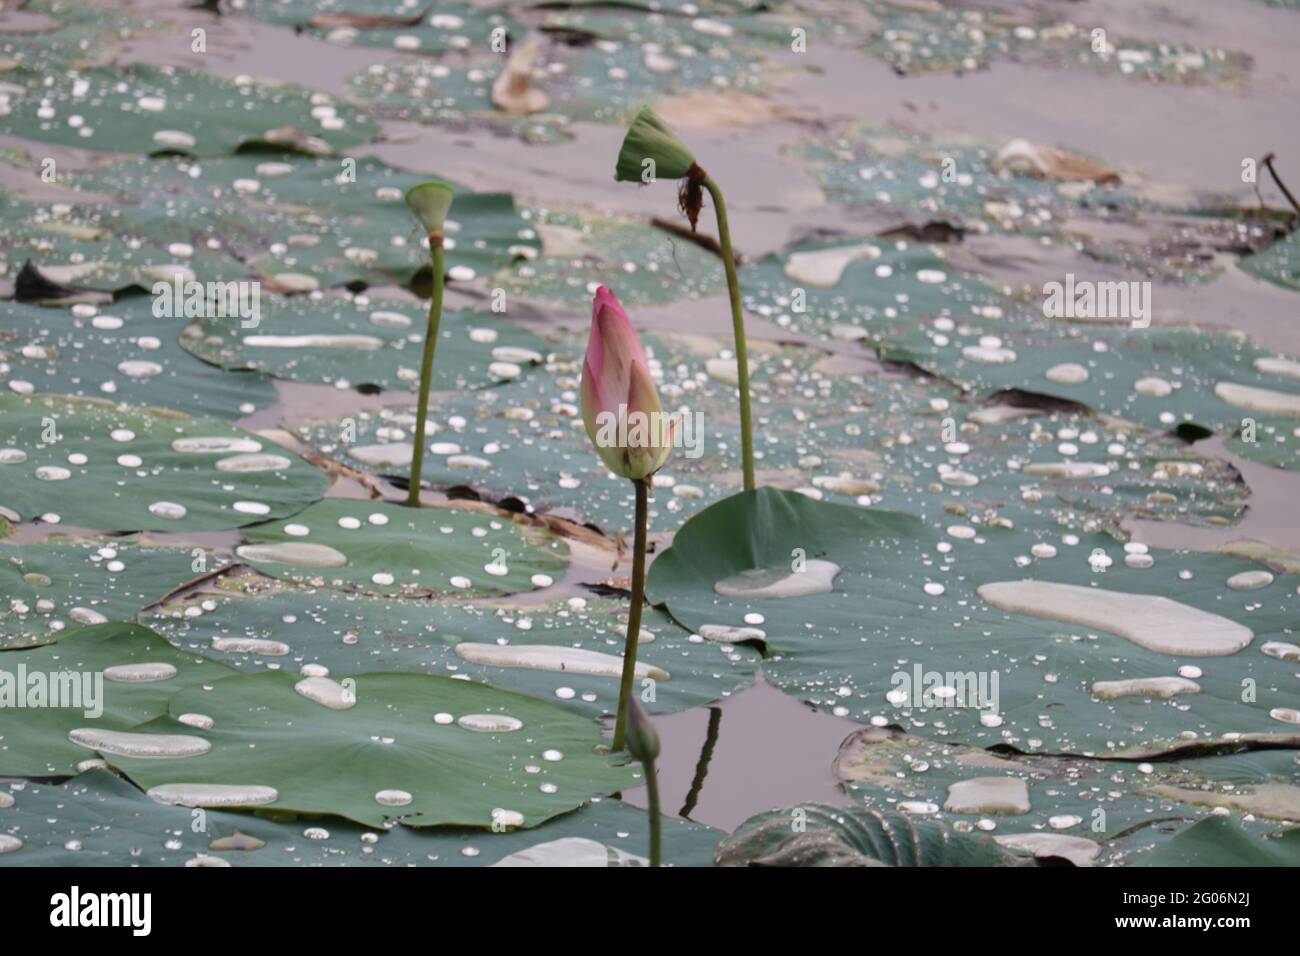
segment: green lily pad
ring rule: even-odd
[[[177,650],[155,632],[135,624],[113,622],[62,632],[55,643],[32,648],[0,650],[0,685],[0,693],[12,693],[25,702],[22,706],[5,704],[6,718],[0,732],[0,776],[63,776],[76,774],[79,764],[96,756],[89,744],[107,736],[111,738],[166,713],[168,701],[181,689],[206,684],[233,673],[223,664]],[[37,706],[34,694],[38,686],[46,686],[45,703]],[[73,736],[87,743],[76,743]]]
[[[1253,423],[1254,439],[1246,441],[1246,433],[1240,428],[1226,443],[1227,450],[1240,457],[1274,467],[1293,470],[1300,467],[1300,424],[1293,419],[1266,418]]]
[[[0,650],[53,642],[65,628],[117,620],[133,620],[142,608],[164,597],[170,590],[197,577],[194,554],[190,550],[151,548],[115,541],[65,540],[15,546],[0,544],[0,588],[9,600],[7,606],[0,606]],[[205,555],[201,568],[215,571],[225,560],[214,555],[211,567]]]
[[[1184,831],[1150,853],[1133,861],[1140,865],[1164,867],[1300,866],[1300,828],[1290,828],[1275,836],[1257,836],[1239,821],[1223,817],[1209,817]]]
[[[85,304],[68,309],[48,308],[0,301],[0,368],[7,368],[8,388],[93,398],[111,397],[117,401],[233,420],[274,403],[276,390],[265,375],[249,372],[229,372],[197,360],[177,344],[175,330],[153,316],[151,299],[130,296],[102,309]]]
[[[362,297],[319,299],[301,296],[273,300],[255,329],[238,317],[197,319],[181,333],[181,346],[206,362],[227,370],[255,369],[283,379],[328,385],[414,391],[418,387],[422,345],[427,322],[425,305],[410,302]],[[530,332],[487,313],[464,311],[442,312],[431,388],[435,391],[480,388],[515,379],[544,357],[545,343]]]
[[[740,269],[739,275],[746,309],[794,332],[825,338],[858,340],[900,319],[900,325],[915,324],[918,319],[935,316],[1003,315],[1009,305],[997,290],[982,281],[958,274],[929,247],[902,240],[872,240],[805,243],[782,254],[772,254]]]
[[[236,549],[237,557],[273,577],[391,595],[420,596],[455,593],[466,597],[520,592],[546,585],[565,572],[567,547],[561,539],[528,532],[520,525],[474,512],[449,509],[411,508],[385,502],[333,499],[318,502],[297,513],[291,520],[245,529],[245,543]]]
[[[402,200],[404,191],[429,177],[403,172],[371,158],[325,158],[260,151],[197,162],[181,157],[130,160],[70,177],[72,188],[88,196],[83,203],[36,203],[0,194],[0,209],[15,217],[0,235],[0,244],[11,276],[29,259],[51,278],[89,288],[118,290],[136,283],[152,290],[158,281],[174,286],[175,277],[203,282],[259,279],[261,297],[272,309],[271,291],[305,291],[339,285],[428,283],[429,259],[418,226]],[[507,193],[478,193],[457,189],[445,239],[447,278],[456,283],[495,273],[519,257],[536,256],[541,245]],[[193,294],[182,287],[182,303],[173,303],[174,318],[198,318],[209,310],[189,307]]]
[[[124,40],[158,29],[158,22],[121,9],[92,6],[72,0],[28,0],[21,5],[22,14],[49,22],[42,28],[10,30],[9,24],[0,24],[0,58],[25,66],[40,69],[54,69],[65,66],[92,66],[110,63]]]
[[[1300,393],[1294,375],[1267,371],[1277,357],[1240,337],[1195,329],[1080,326],[1045,320],[1026,322],[941,317],[925,323],[896,324],[873,334],[883,358],[910,362],[979,391],[1018,388],[1081,403],[1093,409],[1153,427],[1170,428],[1187,423],[1223,430],[1236,429],[1246,416],[1287,415],[1300,418]],[[1300,368],[1293,360],[1285,359],[1286,366]]]
[[[341,46],[365,46],[435,54],[463,51],[479,47],[488,50],[494,30],[500,29],[503,36],[519,37],[524,25],[510,16],[463,2],[440,3],[436,5],[395,4],[388,0],[246,0],[239,13],[276,25],[297,28]]]
[[[593,795],[620,790],[634,783],[632,767],[618,767],[594,750],[599,741],[594,723],[551,704],[468,681],[413,674],[364,674],[341,681],[271,672],[236,676],[170,698],[170,716],[136,728],[139,732],[201,737],[211,748],[200,755],[161,760],[105,755],[112,764],[157,799],[186,803],[221,802],[221,792],[193,792],[192,786],[236,786],[235,805],[337,815],[374,827],[393,817],[413,826],[536,826],[587,801]],[[213,720],[210,728],[193,727],[174,719],[186,714],[201,714]]]
[[[322,496],[329,482],[324,474],[301,459],[224,422],[168,411],[65,396],[0,395],[0,451],[5,482],[0,497],[8,510],[27,520],[59,521],[78,527],[126,530],[192,531],[225,529],[292,514]]]
[[[286,813],[257,814],[215,809],[202,810],[157,803],[112,771],[97,769],[61,784],[21,781],[4,790],[14,801],[0,821],[0,832],[23,843],[5,862],[23,866],[340,866],[393,867],[417,865],[467,866],[524,865],[527,859],[550,861],[551,865],[646,866],[648,836],[645,812],[612,798],[595,798],[589,805],[530,830],[510,829],[496,832],[473,828],[414,829],[399,825],[373,829],[339,818],[296,817]],[[719,831],[669,816],[663,819],[664,864],[677,866],[709,866]]]
[[[916,818],[900,813],[812,804],[764,812],[749,819],[719,844],[714,858],[720,866],[797,866],[801,867],[920,866],[976,867],[1032,865],[1030,858],[1004,849],[983,833],[959,833],[936,821]]]
[[[232,153],[244,146],[270,142],[322,156],[367,142],[378,129],[360,110],[297,86],[268,84],[245,77],[231,80],[196,70],[135,64],[128,67],[48,70],[19,67],[5,73],[5,81],[24,90],[10,95],[10,108],[0,115],[0,132],[53,144],[128,153],[176,152],[196,156],[215,156]]]
[[[1265,250],[1245,258],[1240,263],[1240,268],[1252,275],[1288,289],[1300,290],[1300,233],[1294,232],[1274,243]]]
[[[216,658],[245,672],[276,668],[345,673],[384,671],[436,674],[483,682],[502,689],[552,701],[593,719],[615,713],[626,630],[627,601],[576,597],[563,601],[517,607],[479,607],[462,603],[392,601],[321,591],[278,589],[264,595],[210,597],[160,609],[148,622],[180,647]],[[646,607],[637,659],[642,674],[635,687],[644,708],[650,713],[671,713],[710,703],[752,683],[762,656],[753,646],[708,642],[680,628],[661,612]]]
[[[704,636],[762,638],[770,648],[763,674],[779,687],[841,717],[920,728],[939,738],[1029,752],[1143,756],[1168,752],[1186,741],[1292,740],[1300,693],[1291,672],[1297,575],[1274,575],[1255,563],[1219,555],[1160,551],[1132,542],[1126,547],[1107,535],[986,526],[974,515],[952,521],[942,533],[910,516],[811,501],[803,496],[762,489],[723,500],[690,519],[650,569],[648,593],[679,622]]]

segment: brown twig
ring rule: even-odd
[[[1272,163],[1276,155],[1272,152],[1268,152],[1260,161],[1265,165],[1272,177],[1276,185],[1290,203],[1296,213],[1297,220],[1300,220],[1300,204],[1281,180]]]
[[[722,254],[720,245],[717,239],[711,236],[697,233],[671,220],[658,217],[651,218],[651,224],[678,237],[691,242],[720,257]]]

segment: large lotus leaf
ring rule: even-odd
[[[612,798],[594,798],[591,804],[529,830],[509,828],[498,831],[451,827],[416,829],[398,825],[375,829],[337,818],[322,819],[210,809],[206,811],[155,802],[109,770],[96,769],[61,784],[25,781],[4,790],[15,801],[0,817],[0,833],[22,841],[22,847],[0,858],[9,866],[341,866],[394,867],[415,865],[448,867],[506,865],[532,865],[646,866],[648,831],[645,812]],[[667,817],[662,820],[664,865],[709,866],[720,832],[679,818]]]
[[[626,630],[626,601],[574,597],[562,602],[514,607],[385,600],[321,591],[281,589],[262,596],[205,598],[161,609],[148,622],[181,647],[214,657],[244,672],[275,668],[294,670],[313,664],[338,674],[367,671],[394,671],[458,676],[550,701],[591,718],[615,713]],[[679,627],[658,610],[645,609],[637,660],[643,674],[635,687],[646,711],[667,714],[707,704],[752,683],[761,656],[752,646],[705,642]]]
[[[303,678],[278,671],[225,678],[206,689],[179,693],[170,700],[170,716],[137,728],[142,732],[204,737],[212,749],[196,756],[151,760],[105,754],[109,762],[158,799],[175,788],[180,802],[203,803],[212,798],[187,792],[187,785],[271,788],[276,792],[246,790],[240,799],[260,807],[337,815],[376,827],[393,817],[413,826],[534,826],[578,806],[594,795],[622,790],[635,782],[634,770],[596,752],[599,739],[594,722],[549,703],[469,681],[415,674],[371,673],[348,678]],[[214,722],[207,730],[174,719],[189,714],[203,714]]]
[[[920,138],[900,139],[897,132],[857,125],[828,143],[817,142],[801,148],[798,153],[816,165],[817,175],[828,201],[853,205],[868,204],[886,210],[903,210],[913,222],[936,219],[979,232],[991,229],[1035,235],[1055,233],[1075,215],[1084,210],[1135,212],[1142,202],[1134,193],[1119,187],[1072,182],[1065,186],[1046,179],[993,170],[997,150],[964,142]]]
[[[290,580],[393,595],[418,596],[455,593],[466,597],[519,592],[550,584],[566,567],[567,546],[559,538],[528,531],[520,524],[471,511],[436,508],[411,508],[385,502],[345,499],[319,501],[285,521],[244,529],[246,543],[235,550],[238,557],[269,575]]]
[[[61,540],[15,546],[0,544],[0,590],[8,603],[0,606],[0,649],[30,646],[56,640],[63,629],[113,620],[133,620],[142,608],[163,598],[168,592],[200,575],[190,550],[150,548],[117,541]],[[215,556],[210,565],[205,555],[201,568],[215,571],[225,560]]]
[[[1241,261],[1240,266],[1246,272],[1288,289],[1300,290],[1300,234],[1293,232],[1284,238],[1272,244],[1268,249],[1245,258]]]
[[[495,30],[519,40],[524,26],[510,16],[466,2],[441,2],[435,5],[395,4],[389,0],[246,0],[239,13],[273,24],[301,29],[336,44],[385,48],[426,53],[444,53],[475,48],[489,49]]]
[[[223,664],[178,650],[150,629],[130,623],[112,622],[62,632],[55,643],[32,648],[0,651],[0,697],[5,698],[5,718],[0,730],[0,776],[61,776],[75,774],[79,763],[95,756],[94,751],[68,737],[74,730],[94,734],[123,732],[166,713],[168,700],[179,690],[212,682],[234,672]],[[43,704],[34,696],[38,687],[46,687]]]
[[[929,247],[904,240],[871,239],[802,244],[782,254],[773,254],[740,269],[740,280],[746,308],[784,328],[803,334],[825,338],[856,339],[872,334],[898,319],[902,327],[933,316],[964,318],[973,314],[1002,315],[1008,306],[998,291],[980,280],[958,274]]]
[[[1239,427],[1245,417],[1276,415],[1300,417],[1300,388],[1296,380],[1296,362],[1251,345],[1244,337],[1196,329],[1086,325],[1041,319],[953,318],[944,316],[925,322],[890,323],[872,330],[871,336],[886,359],[913,362],[931,372],[982,392],[1012,387],[1081,403],[1092,409],[1155,427],[1169,428],[1188,423],[1231,431]]]
[[[954,831],[941,822],[900,813],[812,804],[768,811],[750,818],[718,845],[714,861],[721,866],[911,867],[915,866],[978,867],[1032,865],[1032,859],[1003,848],[984,833]]]
[[[126,161],[70,177],[73,188],[87,195],[85,202],[48,204],[9,199],[17,221],[0,236],[10,274],[30,258],[49,275],[94,288],[119,289],[136,282],[149,288],[176,275],[206,281],[261,277],[264,292],[363,283],[406,285],[429,266],[426,242],[402,199],[404,191],[430,177],[404,172],[371,158],[330,159],[259,151],[198,162],[178,157]],[[541,249],[534,232],[517,211],[509,194],[458,191],[446,228],[445,259],[449,279],[456,282],[494,273],[518,257],[534,255]]]
[[[215,419],[189,416],[177,412],[64,396],[0,395],[0,472],[4,477],[0,503],[24,520],[60,521],[71,526],[101,529],[191,531],[226,529],[291,514],[321,497],[329,482],[324,474],[301,459],[276,447],[267,448],[251,434]]]
[[[725,276],[721,261],[713,254],[648,224],[555,209],[525,211],[525,216],[540,235],[544,245],[543,256],[517,264],[501,284],[508,294],[580,311],[588,311],[596,287],[604,284],[614,289],[626,306],[656,305],[717,295],[725,290]]]
[[[424,332],[427,326],[426,306],[405,300],[302,296],[264,301],[260,323],[251,329],[239,317],[197,319],[183,331],[180,345],[200,358],[224,369],[256,369],[280,378],[317,384],[413,391],[418,387]],[[542,360],[545,343],[525,329],[486,313],[447,310],[442,313],[431,387],[434,391],[480,388],[519,377],[525,369]]]
[[[1110,865],[1133,862],[1211,812],[1208,805],[1195,806],[1167,795],[1164,787],[1199,788],[1232,774],[1243,794],[1254,784],[1295,774],[1294,752],[1265,751],[1194,760],[1147,763],[1103,761],[1076,757],[995,754],[989,751],[910,735],[898,730],[874,727],[861,730],[844,741],[835,763],[835,775],[855,803],[884,811],[894,809],[947,821],[957,830],[979,828],[1007,846],[1084,865]],[[1246,825],[1259,838],[1277,823],[1249,816]]]
[[[242,77],[232,80],[196,70],[135,64],[127,67],[49,70],[20,67],[4,73],[6,82],[24,90],[9,94],[9,109],[0,114],[0,132],[53,144],[128,153],[178,152],[196,156],[214,156],[232,153],[243,146],[277,140],[276,132],[291,126],[302,149],[322,155],[367,142],[378,128],[362,111],[300,87],[270,84]]]
[[[640,106],[665,97],[713,89],[752,92],[765,86],[764,51],[772,44],[783,46],[790,42],[790,27],[751,17],[725,19],[663,17],[619,10],[550,13],[543,29],[566,40],[536,49],[531,66],[534,87],[547,97],[544,111],[525,116],[503,112],[493,104],[492,87],[506,64],[506,57],[488,52],[485,43],[479,56],[453,64],[416,55],[366,69],[349,79],[352,94],[384,117],[428,123],[442,127],[485,127],[508,130],[531,143],[552,143],[568,138],[571,122],[627,123]]]
[[[910,516],[811,501],[804,496],[762,489],[728,498],[691,518],[650,568],[649,595],[683,625],[706,635],[763,637],[771,649],[763,673],[778,686],[842,717],[933,728],[932,735],[981,746],[1001,745],[1023,751],[1132,756],[1166,752],[1187,739],[1210,744],[1237,736],[1299,744],[1294,728],[1300,696],[1293,673],[1297,575],[1273,575],[1253,562],[1211,554],[1159,551],[1134,543],[1126,547],[1107,535],[1062,533],[1057,529],[988,527],[973,515],[938,532]]]
[[[1300,468],[1300,424],[1294,419],[1273,419],[1254,420],[1252,431],[1254,438],[1247,441],[1247,432],[1240,429],[1226,443],[1227,450],[1240,457],[1278,468],[1293,470]]]
[[[862,50],[904,74],[975,71],[1003,59],[1039,64],[1059,69],[1064,66],[1147,81],[1228,83],[1239,80],[1250,71],[1251,58],[1243,53],[1185,43],[1112,37],[1100,53],[1094,52],[1089,38],[1093,25],[1055,18],[1047,27],[1018,12],[995,16],[976,15],[956,5],[897,3],[886,0],[870,0],[852,7],[868,11],[877,22]]]
[[[1300,866],[1300,828],[1285,829],[1276,835],[1258,836],[1237,820],[1221,817],[1209,817],[1182,832],[1151,852],[1133,860],[1133,864],[1168,868],[1181,867]]]
[[[247,372],[228,372],[188,355],[176,341],[177,322],[154,317],[151,298],[129,296],[100,311],[95,306],[81,305],[71,309],[45,308],[11,302],[0,302],[0,369],[6,369],[9,389],[73,395],[92,398],[111,397],[117,401],[235,420],[275,402],[275,388],[264,375]]]
[[[25,21],[23,29],[14,21],[0,21],[0,59],[33,68],[50,70],[71,65],[78,66],[100,65],[111,61],[123,40],[157,29],[158,23],[122,9],[92,6],[75,0],[27,0],[21,4],[22,13],[33,19]]]

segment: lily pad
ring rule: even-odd
[[[1284,238],[1272,244],[1268,249],[1245,258],[1240,263],[1240,268],[1252,275],[1288,289],[1300,290],[1300,233],[1293,232]]]
[[[329,482],[325,475],[301,459],[224,422],[169,411],[66,396],[0,395],[0,463],[5,479],[0,498],[8,509],[25,520],[41,519],[81,527],[126,530],[194,531],[227,529],[294,513],[322,496]]]
[[[7,596],[8,605],[0,608],[0,650],[53,642],[65,629],[114,620],[133,620],[141,609],[164,596],[172,589],[199,576],[191,550],[152,548],[116,541],[63,540],[17,546],[0,544],[0,591]],[[220,568],[225,560],[214,554],[210,567],[205,554],[202,567],[211,571]]]
[[[330,96],[289,85],[276,85],[241,77],[231,80],[197,70],[136,64],[122,68],[61,69],[50,71],[21,67],[5,72],[6,82],[24,90],[9,95],[9,109],[0,115],[1,132],[53,144],[128,153],[180,153],[195,156],[215,156],[234,152],[241,147],[269,142],[322,156],[367,142],[378,130],[374,123],[356,108],[334,101]]]
[[[580,805],[594,795],[621,790],[634,782],[632,767],[618,767],[594,750],[599,741],[594,723],[551,704],[471,682],[414,674],[364,674],[351,678],[309,678],[272,672],[236,676],[172,697],[169,716],[137,728],[140,733],[199,735],[211,748],[198,755],[164,760],[104,755],[154,799],[186,805],[246,806],[338,815],[366,825],[381,826],[391,817],[419,827],[444,825],[533,827]],[[193,727],[176,719],[195,712],[212,719],[210,728]]]
[[[594,718],[615,713],[626,631],[627,602],[583,597],[515,607],[479,607],[462,603],[391,601],[319,590],[277,589],[266,595],[204,598],[161,609],[148,622],[181,647],[212,657],[245,672],[274,669],[344,674],[368,671],[423,673],[465,678],[555,702],[569,710]],[[642,623],[636,689],[643,707],[650,713],[669,713],[707,704],[750,684],[762,657],[753,646],[710,642],[689,634],[656,609],[647,608]]]
[[[135,624],[113,622],[62,632],[56,642],[29,649],[0,650],[0,693],[16,696],[12,709],[6,701],[6,716],[0,739],[0,776],[66,776],[76,774],[79,764],[96,756],[92,744],[110,746],[139,724],[167,713],[167,703],[179,690],[212,682],[233,672],[223,664],[177,650],[155,632]],[[37,704],[36,688],[45,687],[44,703]],[[150,739],[130,738],[137,746],[150,746]]]
[[[901,813],[813,804],[769,811],[750,818],[719,844],[714,860],[721,866],[911,867],[918,866],[977,867],[1032,865],[1031,858],[1002,848],[985,834],[956,832],[939,822],[911,817]]]
[[[1183,832],[1149,854],[1136,860],[1141,865],[1163,867],[1300,866],[1300,828],[1290,828],[1275,836],[1258,837],[1237,821],[1222,817],[1209,817]]]
[[[181,335],[181,346],[205,361],[226,370],[255,369],[283,379],[321,384],[391,390],[415,390],[418,386],[427,307],[407,301],[358,298],[275,297],[254,329],[238,317],[196,319]],[[543,361],[545,342],[522,328],[484,312],[442,311],[431,387],[434,391],[481,388],[520,377],[532,365]]]
[[[176,326],[154,316],[150,299],[130,296],[102,309],[85,304],[68,309],[44,308],[12,302],[0,302],[0,367],[10,391],[67,394],[90,398],[111,397],[118,401],[228,419],[237,419],[275,402],[275,389],[265,375],[249,372],[228,372],[193,358],[176,343]]]
[[[1298,575],[1275,575],[1254,563],[1219,555],[1159,551],[1134,542],[1124,545],[1107,535],[989,527],[968,516],[934,532],[909,515],[849,508],[766,489],[727,498],[690,519],[650,569],[648,591],[676,620],[700,634],[760,636],[770,648],[763,674],[779,687],[841,717],[931,729],[940,738],[1025,752],[1137,757],[1168,752],[1191,741],[1203,746],[1249,747],[1253,741],[1298,741],[1290,718],[1300,702],[1290,663]]]
[[[455,593],[466,597],[529,591],[564,574],[568,547],[559,539],[531,532],[511,521],[455,509],[411,508],[383,502],[330,498],[307,507],[290,520],[245,529],[245,543],[236,549],[237,557],[273,577],[384,594],[414,596]]]
[[[1274,467],[1292,470],[1300,468],[1300,424],[1294,419],[1267,418],[1252,422],[1253,440],[1246,440],[1246,432],[1240,429],[1226,442],[1226,449],[1240,457]]]
[[[374,829],[338,818],[295,817],[286,813],[258,814],[212,809],[200,810],[155,802],[112,771],[97,769],[60,784],[22,780],[1,791],[14,799],[0,823],[0,832],[23,843],[5,862],[23,866],[340,866],[395,867],[411,865],[457,867],[503,865],[576,865],[645,866],[648,838],[645,812],[611,798],[594,798],[591,804],[531,830],[506,829],[499,832],[449,827],[414,829],[400,825]],[[709,866],[719,831],[669,816],[663,820],[664,865]]]

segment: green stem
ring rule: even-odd
[[[633,479],[636,494],[631,605],[629,613],[615,731],[611,750],[617,752],[625,748],[628,702],[633,689],[637,649],[644,596],[646,539],[647,535],[648,509],[647,481],[643,479]]]
[[[731,307],[737,362],[743,460],[744,487],[747,492],[755,489],[755,476],[747,349],[741,296],[724,199],[718,186],[711,177],[706,176],[703,183],[713,199]]]
[[[428,399],[441,314],[444,280],[444,253],[441,236],[430,235],[433,286],[422,359],[416,422],[413,438],[413,453],[408,494],[406,505],[419,508],[422,464],[426,442],[425,431],[428,412]]]
[[[650,867],[657,867],[661,866],[661,829],[659,793],[655,763],[652,759],[643,765],[646,776],[650,833]]]

